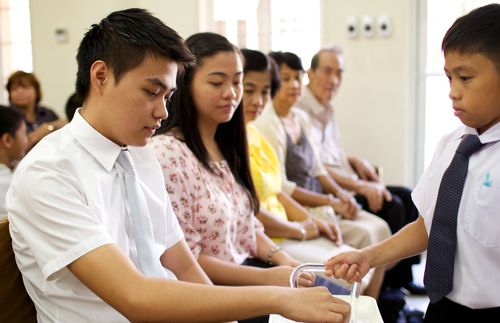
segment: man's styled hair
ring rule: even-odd
[[[9,94],[9,101],[11,101],[11,97],[10,93],[13,88],[18,86],[25,87],[33,86],[35,90],[36,96],[35,103],[37,104],[42,100],[42,95],[40,83],[36,76],[32,73],[28,73],[23,71],[17,71],[9,76],[8,81],[6,85],[6,88]]]
[[[329,47],[325,47],[321,49],[315,54],[314,55],[311,60],[310,69],[314,71],[318,68],[320,61],[320,54],[324,52],[328,52],[335,53],[338,57],[343,55],[342,49],[338,46],[334,45]]]
[[[155,134],[165,133],[173,128],[179,128],[184,138],[185,143],[205,168],[212,172],[208,151],[203,143],[198,127],[198,114],[192,96],[192,86],[193,78],[198,67],[204,65],[204,60],[223,52],[233,52],[240,56],[243,62],[243,57],[239,49],[224,37],[214,33],[205,32],[195,34],[186,39],[187,45],[196,58],[196,64],[186,67],[185,72],[177,77],[177,89],[172,97],[169,109],[169,117],[162,122],[162,126]],[[253,209],[257,212],[259,208],[259,203],[251,177],[250,172],[248,147],[244,121],[244,115],[243,110],[238,108],[231,119],[227,122],[218,125],[215,135],[215,139],[236,181],[248,191]]]
[[[445,54],[450,51],[456,51],[460,53],[467,54],[478,53],[484,55],[494,62],[498,71],[500,72],[500,4],[491,4],[476,9],[465,15],[457,19],[449,29],[445,35],[442,42],[442,49]]]
[[[24,115],[17,109],[0,105],[0,137],[7,133],[14,137],[24,121]]]
[[[86,100],[90,85],[90,67],[96,60],[102,60],[111,67],[117,84],[123,75],[141,64],[146,55],[158,56],[168,58],[176,62],[181,70],[185,65],[193,62],[194,58],[177,32],[167,26],[160,20],[143,9],[133,8],[125,10],[113,12],[98,24],[93,24],[85,34],[81,42],[76,56],[78,65],[76,85],[76,94]]]

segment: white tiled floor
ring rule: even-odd
[[[407,304],[412,308],[415,308],[425,312],[429,302],[429,298],[426,296],[418,296],[410,295],[407,300]],[[413,271],[414,279],[418,283],[423,285],[423,278],[425,266],[425,255],[426,254],[422,255],[422,259],[421,263],[412,267]]]

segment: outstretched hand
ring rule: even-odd
[[[370,268],[370,265],[368,261],[361,251],[353,251],[345,252],[331,258],[325,262],[325,266],[326,270],[325,273],[327,276],[333,276],[338,279],[343,279],[350,283],[360,282],[362,278],[366,275]]]

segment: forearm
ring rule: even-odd
[[[242,285],[265,285],[264,278],[265,274],[265,270],[261,268],[240,265],[219,259],[209,255],[200,254],[198,261],[201,266],[210,279],[217,285],[229,285],[233,286]]]
[[[325,166],[330,177],[334,179],[338,184],[340,186],[345,189],[349,191],[357,192],[358,191],[361,184],[361,180],[358,180],[358,179],[343,173],[342,171],[336,170],[333,167]]]
[[[371,267],[377,267],[383,265],[421,253],[427,249],[428,237],[422,216],[419,216],[419,218],[413,222],[407,225],[391,237],[375,245],[367,247],[362,250]]]
[[[191,322],[220,322],[260,316],[270,313],[277,312],[278,301],[275,296],[277,287],[234,287],[210,286],[174,281],[166,281],[152,280],[147,283],[141,284],[141,288],[136,290],[137,295],[141,295],[139,300],[133,307],[135,314],[128,318],[134,321]]]
[[[304,189],[300,187],[296,187],[291,196],[301,204],[301,205],[313,207],[330,205],[330,200],[327,194],[318,193]]]
[[[271,237],[280,238],[287,238],[300,239],[302,236],[301,230],[295,223],[280,219],[280,218],[273,214],[264,210],[262,210],[257,213],[257,218],[261,221],[264,226],[266,234]]]
[[[336,182],[334,179],[327,175],[323,175],[317,177],[323,188],[326,192],[333,194],[337,197],[339,190],[340,192],[341,188]]]
[[[287,217],[289,221],[295,221],[300,222],[308,220],[310,216],[307,210],[289,195],[284,193],[278,193],[277,197],[279,201],[283,206],[285,210]]]

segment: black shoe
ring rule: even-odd
[[[402,287],[407,290],[410,294],[415,295],[427,295],[427,293],[424,287],[424,286],[417,284],[414,282],[409,282]]]

